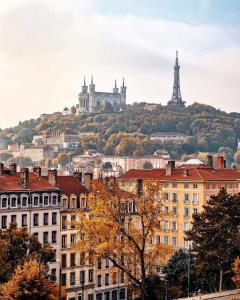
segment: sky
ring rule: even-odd
[[[120,86],[123,76],[127,87],[127,103],[144,101],[154,103],[166,104],[171,97],[173,80],[173,67],[175,56],[175,50],[179,51],[181,86],[182,98],[189,104],[196,102],[208,104],[227,111],[240,111],[240,0],[64,0],[0,0],[0,128],[16,125],[20,121],[37,117],[41,114],[59,111],[77,104],[84,76],[89,84],[92,74],[98,91],[112,91],[115,78]]]

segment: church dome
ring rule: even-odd
[[[202,165],[205,163],[198,159],[190,159],[188,160],[183,164],[188,165]]]

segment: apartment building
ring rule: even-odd
[[[49,243],[55,251],[55,261],[50,264],[50,273],[58,279],[58,274],[59,266],[56,260],[59,255],[60,225],[60,189],[55,185],[56,177],[56,171],[49,171],[47,178],[41,177],[41,169],[37,167],[31,172],[26,168],[22,168],[20,172],[17,172],[17,166],[13,162],[9,167],[9,169],[5,169],[3,164],[0,162],[0,229],[6,229],[10,222],[16,222],[19,227],[23,227],[27,229],[29,233],[37,237],[42,244],[46,244]]]
[[[184,164],[177,168],[174,161],[170,161],[167,165],[165,169],[139,170],[130,170],[125,174],[119,177],[117,180],[119,187],[127,191],[137,193],[140,187],[144,189],[144,185],[149,181],[160,181],[162,184],[161,196],[163,201],[163,209],[171,214],[162,221],[162,227],[160,232],[156,233],[156,243],[162,243],[171,245],[175,248],[189,248],[189,242],[185,240],[185,232],[189,230],[191,226],[192,218],[193,214],[201,212],[203,205],[206,205],[211,195],[217,194],[221,187],[226,188],[229,193],[238,193],[240,190],[240,171],[233,169],[227,169],[225,161],[222,156],[217,157],[217,168],[213,168],[213,157],[209,155],[207,165],[201,164],[197,165],[191,164]]]

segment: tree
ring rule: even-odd
[[[9,153],[1,153],[0,156],[0,161],[4,161],[5,162],[10,159],[13,158],[13,155]]]
[[[39,300],[37,299],[46,300],[57,300],[58,296],[58,289],[55,283],[50,280],[46,266],[42,264],[35,260],[26,261],[23,265],[18,265],[14,274],[8,282],[0,286],[0,293],[1,299],[12,300]]]
[[[42,245],[36,238],[28,234],[27,230],[24,228],[17,228],[16,224],[12,223],[6,231],[0,230],[0,267],[0,283],[8,281],[17,266],[23,264],[27,260],[32,259],[36,259],[40,262],[46,265],[52,260],[54,255],[53,251],[49,245]]]
[[[193,251],[196,255],[196,260],[197,270],[208,284],[210,291],[221,291],[223,287],[228,288],[232,287],[231,278],[231,265],[236,257],[239,255],[239,237],[240,215],[240,194],[229,195],[223,187],[216,196],[211,196],[207,206],[203,206],[203,212],[194,215],[192,229],[187,233],[188,240],[192,240]]]
[[[141,191],[141,183],[139,183],[139,192],[137,196],[124,191],[120,190],[114,180],[110,180],[106,185],[100,182],[94,182],[88,200],[90,208],[88,214],[80,212],[76,223],[79,233],[83,238],[78,241],[75,246],[79,251],[91,252],[95,258],[109,259],[117,269],[125,273],[127,279],[132,286],[141,290],[141,299],[149,299],[147,293],[146,279],[149,274],[154,275],[158,266],[166,260],[167,256],[171,254],[173,250],[170,246],[152,243],[156,233],[161,227],[161,221],[166,217],[166,213],[162,210],[162,202],[159,196],[161,189],[161,183],[152,184],[148,182]],[[132,211],[127,209],[132,206]]]
[[[69,154],[65,153],[60,153],[57,157],[58,164],[59,164],[63,166],[65,166],[69,164],[71,160],[71,156]]]
[[[144,169],[152,169],[153,168],[152,163],[147,161],[147,162],[144,163],[143,166]]]
[[[15,163],[22,168],[33,166],[33,161],[28,157],[24,157],[20,156],[15,158]]]

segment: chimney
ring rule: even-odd
[[[48,170],[48,180],[51,185],[55,187],[57,186],[57,170],[55,169],[51,170]]]
[[[10,174],[12,175],[16,175],[17,169],[17,164],[13,162],[13,164],[12,162],[9,166]]]
[[[140,197],[142,195],[143,191],[143,179],[137,179],[137,196]]]
[[[40,177],[41,175],[41,167],[40,166],[36,166],[34,167],[33,168],[33,172]]]
[[[78,181],[82,182],[82,174],[83,173],[79,172],[79,170],[76,170],[73,174],[73,175]]]
[[[184,169],[183,173],[184,177],[187,177],[189,174],[189,170],[188,169]]]
[[[207,158],[207,166],[211,168],[213,168],[213,156],[212,155],[208,155]]]
[[[84,185],[86,188],[86,189],[90,190],[91,186],[91,182],[93,178],[93,173],[85,173],[84,176]]]
[[[2,176],[4,172],[4,164],[2,163],[0,163],[0,176]]]
[[[223,164],[223,168],[226,168],[226,159],[224,159]]]
[[[29,169],[27,168],[21,168],[20,175],[20,182],[23,187],[26,188],[29,186]]]
[[[171,176],[172,174],[172,172],[175,167],[175,161],[168,161],[167,165],[166,166],[166,176]]]
[[[217,169],[223,169],[224,167],[224,157],[222,156],[218,156],[217,159]]]

